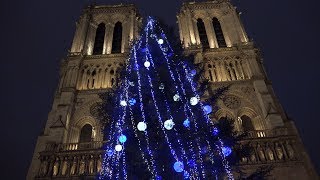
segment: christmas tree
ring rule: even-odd
[[[212,100],[205,100],[201,97],[203,93],[197,78],[200,74],[193,63],[174,53],[164,33],[155,20],[149,17],[139,39],[134,42],[125,68],[121,74],[121,80],[113,96],[113,101],[105,102],[105,106],[111,107],[112,111],[108,111],[110,119],[106,125],[105,132],[105,138],[107,142],[104,147],[105,151],[101,173],[98,179],[220,179],[224,178],[233,179],[229,162],[233,155],[232,147],[234,142],[225,138],[220,127],[210,119],[210,115],[214,110]]]

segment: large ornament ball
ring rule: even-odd
[[[193,106],[197,105],[199,101],[197,97],[193,97],[191,98],[190,99],[190,104]]]
[[[145,131],[147,128],[147,126],[145,122],[139,122],[137,126],[138,130],[141,131]]]
[[[164,40],[163,39],[159,39],[158,41],[158,45],[159,43],[160,45],[164,43]]]
[[[144,65],[146,68],[150,67],[150,62],[149,61],[145,61],[144,64]]]
[[[205,112],[207,113],[205,114],[210,114],[212,111],[212,106],[208,105],[206,105],[203,107]]]
[[[129,100],[129,104],[132,106],[136,104],[136,100],[133,98]]]
[[[177,94],[176,93],[173,97],[174,102],[175,101],[179,101],[180,100],[180,96]]]
[[[225,146],[223,147],[222,148],[222,153],[225,155],[223,156],[227,156],[226,157],[230,155],[232,151],[230,147]]]
[[[190,121],[191,120],[187,119],[183,122],[183,125],[187,128],[191,127],[190,126]]]
[[[170,130],[172,129],[175,124],[172,119],[168,119],[170,120],[166,120],[164,123],[164,125],[165,129]]]
[[[184,166],[183,162],[179,161],[178,161],[174,163],[174,167],[173,165],[175,171],[178,172],[183,172],[184,170]]]
[[[127,137],[125,135],[121,135],[118,139],[119,139],[119,142],[123,143],[127,141]]]
[[[122,145],[119,144],[115,146],[115,150],[118,152],[122,150],[123,149]]]

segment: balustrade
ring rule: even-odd
[[[84,176],[89,177],[95,177],[95,175],[101,171],[102,165],[102,158],[103,152],[102,148],[105,142],[90,142],[88,143],[77,143],[59,144],[55,144],[51,143],[47,144],[45,151],[40,153],[40,160],[41,162],[38,175],[36,179],[45,179],[49,177],[58,179],[64,177],[70,177],[68,178]]]
[[[52,144],[54,143],[47,144],[45,151],[40,153],[40,160],[41,162],[38,175],[36,179],[44,179],[48,178],[57,179],[65,177],[69,178],[85,176],[94,178],[101,170],[102,166],[103,149],[102,148],[105,142],[92,142],[88,143],[79,143],[57,144]],[[288,135],[287,129],[283,128],[273,130],[257,131],[248,132],[247,138],[241,141],[239,149],[245,144],[249,146],[251,150],[248,155],[242,155],[239,165],[257,164],[258,165],[272,163],[282,163],[290,161],[299,161],[298,142],[296,142],[296,137]]]

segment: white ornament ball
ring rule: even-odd
[[[193,97],[191,98],[190,99],[190,104],[193,106],[197,105],[199,101],[197,97]]]
[[[175,124],[172,119],[168,119],[170,120],[166,120],[164,123],[164,125],[165,129],[170,130],[172,129]]]
[[[159,43],[160,45],[164,43],[164,40],[163,39],[159,39],[158,41],[158,45]]]
[[[144,66],[148,68],[149,66],[150,68],[150,62],[149,61],[145,61],[144,64]]]
[[[145,131],[147,128],[147,126],[145,122],[139,122],[137,126],[138,130],[141,131]]]
[[[115,148],[116,151],[118,152],[122,150],[123,149],[122,145],[116,145]]]
[[[159,87],[160,90],[163,90],[164,88],[164,84],[162,82]]]
[[[120,103],[121,106],[127,106],[127,102],[125,100],[121,100]]]
[[[180,100],[180,96],[177,94],[176,93],[173,97],[174,101],[179,101]]]

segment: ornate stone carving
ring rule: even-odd
[[[235,109],[239,108],[241,104],[241,100],[237,97],[232,95],[227,95],[227,96],[223,98],[223,101],[224,105],[230,109]]]
[[[93,117],[97,118],[101,116],[99,116],[100,112],[100,109],[99,109],[101,105],[101,103],[97,103],[93,104],[90,108],[90,113]]]

